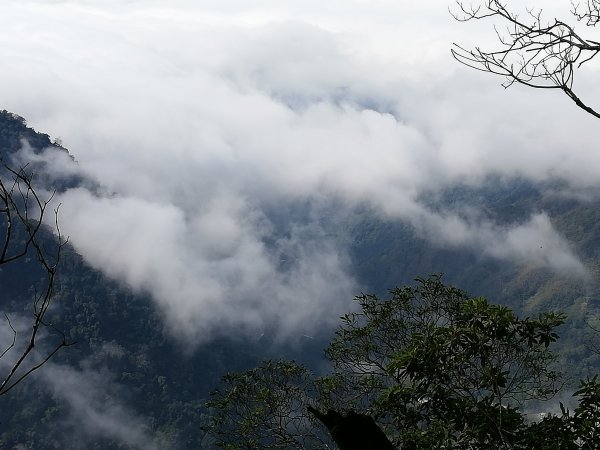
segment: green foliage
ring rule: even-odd
[[[521,314],[554,307],[568,312],[570,323],[561,330],[565,369],[581,372],[584,376],[597,370],[598,358],[588,351],[591,335],[585,333],[589,316],[598,315],[599,284],[597,255],[600,242],[600,201],[579,202],[551,194],[562,186],[542,186],[520,180],[493,179],[478,187],[458,187],[431,199],[431,209],[442,210],[452,203],[457,210],[472,207],[482,211],[494,222],[510,224],[525,221],[533,211],[546,210],[557,230],[566,237],[593,275],[584,282],[531,267],[519,267],[475,254],[469,249],[439,248],[420,238],[409,225],[375,218],[368,210],[358,216],[356,223],[328,224],[342,242],[350,247],[352,266],[361,283],[373,291],[412,274],[444,270],[448,280],[507,305]],[[203,439],[197,425],[208,412],[201,406],[210,389],[225,370],[241,370],[255,365],[258,359],[291,354],[291,348],[273,350],[262,341],[218,340],[183,357],[177,344],[164,337],[162,320],[150,301],[88,267],[82,259],[66,247],[56,291],[58,308],[52,311],[51,321],[79,344],[57,358],[58,363],[110,372],[114,382],[130,395],[127,400],[164,442],[161,448],[210,448],[210,438]],[[406,400],[404,411],[392,412],[415,427],[403,433],[405,441],[421,442],[424,448],[434,448],[445,439],[455,446],[450,430],[475,421],[470,415],[452,417],[446,422],[429,417],[425,434],[419,426],[425,410],[413,391],[399,392],[397,375],[387,369],[392,363],[398,364],[410,342],[402,332],[400,315],[394,323],[394,293],[385,301],[369,295],[355,319],[359,327],[353,329],[345,321],[341,330],[352,343],[339,342],[339,353],[349,360],[365,361],[349,370],[338,364],[329,376],[309,380],[305,402],[324,410],[330,407],[376,413],[378,409]],[[66,448],[63,437],[52,433],[70,415],[69,406],[33,385],[4,398],[0,414],[0,449],[25,445],[29,448]],[[576,409],[568,413],[568,418],[552,416],[534,424],[522,420],[519,409],[511,416],[522,422],[522,448],[568,448],[583,425],[574,426]],[[53,144],[48,136],[28,128],[24,119],[2,110],[0,114],[0,156],[8,161],[26,139],[36,154]],[[23,299],[32,294],[23,291],[22,286],[41,282],[32,260],[19,265],[4,267],[0,273],[0,303],[7,312],[23,310]],[[433,329],[430,333],[439,356],[450,350],[443,339],[448,331]],[[113,439],[96,437],[85,445],[91,449],[122,448]],[[415,306],[412,310],[415,317],[427,310],[414,308],[437,298],[421,299],[426,293],[422,286],[413,288]],[[392,414],[385,411],[377,420],[392,436],[399,433]],[[418,353],[413,377],[406,385],[416,384],[418,373],[435,362]],[[280,213],[281,221],[287,223],[292,213],[300,220],[308,213],[295,205]],[[507,406],[520,403],[521,393],[503,409],[494,409],[487,414],[502,412],[502,422],[508,429]],[[462,292],[446,286],[443,295],[463,298]],[[412,349],[428,348],[427,343],[414,336]],[[309,351],[304,346],[294,354],[306,361]],[[324,438],[324,430],[312,427],[306,431]],[[447,411],[460,411],[463,403],[455,402]],[[553,446],[560,434],[567,447]],[[50,187],[59,190],[70,183],[63,181]],[[430,387],[441,378],[440,374],[428,380]],[[488,407],[475,401],[474,412]],[[535,447],[540,442],[547,437],[547,447]],[[580,412],[580,418],[594,410],[589,408]],[[489,370],[486,385],[495,379]],[[456,368],[459,361],[445,357]],[[276,371],[276,364],[262,372]],[[500,389],[503,376],[495,380]],[[457,342],[468,350],[468,342]],[[248,397],[253,394],[248,384]],[[521,386],[528,393],[526,383]]]
[[[571,412],[561,403],[561,416],[549,415],[544,417],[541,421],[530,424],[525,435],[522,448],[533,448],[541,450],[570,450],[587,449],[594,450],[600,448],[600,432],[598,426],[600,422],[600,383],[597,376],[580,381],[579,389],[572,395],[579,398],[578,406]]]
[[[580,448],[576,443],[577,438],[568,427],[563,417],[548,415],[539,421],[529,424],[521,442],[520,448],[524,449],[547,450],[576,450]]]
[[[417,279],[417,285],[391,290],[391,299],[382,302],[375,295],[358,296],[361,310],[343,317],[343,326],[326,352],[334,365],[337,376],[343,379],[349,397],[357,404],[362,404],[390,430],[397,444],[417,448],[428,448],[434,441],[451,447],[492,448],[497,443],[513,443],[519,438],[513,431],[522,427],[522,419],[516,407],[529,398],[548,398],[557,391],[558,374],[550,368],[554,357],[547,347],[559,337],[553,330],[565,321],[563,316],[552,313],[543,314],[536,320],[520,319],[506,307],[489,304],[485,299],[469,297],[464,291],[443,284],[437,275],[426,279]],[[365,389],[365,378],[370,380],[371,390]],[[355,402],[358,391],[362,396],[361,402]]]
[[[212,403],[213,417],[206,428],[221,448],[317,448],[301,439],[300,434],[309,440],[320,434],[309,428],[311,424],[304,411],[309,404],[323,410],[332,407],[339,411],[353,410],[371,415],[400,449],[497,449],[524,448],[552,422],[548,419],[540,424],[528,423],[520,408],[529,399],[547,399],[557,392],[559,376],[552,368],[554,357],[548,347],[559,338],[554,329],[565,321],[561,314],[545,313],[534,319],[518,317],[508,308],[491,304],[482,298],[471,297],[461,290],[443,284],[438,275],[425,279],[418,279],[416,285],[392,290],[390,299],[383,301],[373,294],[356,297],[361,309],[342,317],[342,325],[326,352],[334,370],[329,376],[313,379],[306,369],[293,363],[268,362],[258,368],[239,374],[231,374],[224,378],[224,387],[216,392]],[[573,443],[572,431],[561,425],[557,432],[568,443]],[[299,420],[303,424],[291,434],[288,420]],[[286,424],[278,428],[273,423]]]
[[[600,449],[600,382],[597,375],[596,376],[580,381],[579,389],[572,395],[579,397],[579,403],[572,414],[561,405],[563,414],[562,418],[564,423],[565,434],[570,434],[576,437],[577,448],[588,449]]]
[[[212,399],[207,405],[213,413],[206,428],[214,438],[217,447],[229,450],[250,449],[299,449],[322,448],[328,440],[322,433],[314,433],[314,420],[306,414],[306,407],[314,396],[317,388],[312,375],[307,369],[293,362],[281,361],[266,361],[261,366],[242,373],[228,374],[223,379],[224,388],[212,392]]]

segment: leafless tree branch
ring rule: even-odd
[[[575,3],[574,1],[571,2],[573,15],[580,21],[583,21],[586,25],[591,26],[595,26],[600,20],[600,0],[587,0],[582,7],[580,2]]]
[[[41,270],[45,275],[41,291],[34,296],[32,308],[32,319],[30,331],[23,334],[22,339],[6,313],[5,317],[13,339],[0,354],[0,358],[10,357],[13,361],[0,380],[0,395],[6,394],[32,373],[44,365],[62,348],[71,345],[64,333],[46,321],[46,315],[50,307],[54,291],[55,278],[63,247],[69,242],[62,236],[58,223],[58,207],[54,211],[54,223],[57,239],[57,246],[49,251],[45,248],[40,237],[44,218],[53,195],[45,201],[39,196],[33,184],[33,176],[27,172],[26,167],[16,170],[3,163],[0,166],[0,223],[4,234],[0,250],[0,267],[26,257],[35,257]],[[59,337],[58,343],[52,344],[49,350],[45,347],[42,357],[33,353],[41,334],[44,329]]]
[[[466,66],[482,71],[505,77],[504,87],[509,87],[516,83],[539,89],[553,89],[562,91],[579,107],[595,117],[600,118],[599,110],[584,102],[574,90],[574,82],[575,72],[598,55],[600,51],[600,43],[584,37],[576,31],[574,27],[561,20],[544,21],[542,11],[528,10],[523,17],[508,9],[505,3],[499,0],[485,0],[475,5],[467,5],[461,1],[457,0],[457,11],[451,11],[452,16],[457,20],[463,22],[487,19],[498,19],[502,24],[502,28],[495,27],[499,45],[496,50],[485,50],[479,47],[469,49],[455,43],[451,52],[455,59]],[[589,0],[584,4],[572,3],[572,12],[576,20],[592,27],[600,20],[600,0]]]

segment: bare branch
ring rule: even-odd
[[[54,292],[55,277],[63,248],[69,240],[62,237],[58,223],[58,207],[54,211],[54,222],[57,244],[50,252],[44,246],[40,235],[46,210],[54,195],[53,193],[45,201],[40,197],[33,184],[33,176],[26,171],[26,167],[15,170],[3,163],[0,168],[0,221],[3,225],[4,235],[0,249],[0,265],[9,264],[27,256],[35,257],[39,267],[46,276],[40,293],[34,296],[32,308],[32,320],[30,330],[19,339],[19,333],[5,313],[5,316],[12,333],[12,342],[0,353],[0,358],[6,357],[13,352],[17,352],[5,375],[0,378],[0,395],[5,394],[19,384],[32,373],[44,365],[62,348],[71,345],[64,333],[44,320],[50,307]],[[49,330],[54,335],[59,336],[59,343],[52,344],[49,350],[45,350],[42,356],[36,355],[34,351],[43,330]]]
[[[12,324],[7,314],[4,314],[5,317],[10,328],[12,332],[12,337],[13,335],[12,341],[7,347],[0,355],[0,358],[4,357],[15,345],[16,343],[16,339],[17,333]]]
[[[573,1],[571,2],[572,8],[571,12],[579,21],[583,21],[587,26],[595,26],[600,20],[600,0],[587,0],[583,7],[580,2],[576,3]]]
[[[500,47],[494,50],[484,50],[478,47],[467,49],[455,43],[451,53],[455,59],[466,66],[485,72],[505,77],[504,88],[509,87],[516,83],[539,89],[556,89],[562,91],[579,107],[595,117],[600,118],[599,110],[587,104],[575,93],[574,86],[575,71],[596,57],[600,50],[600,43],[584,37],[576,31],[574,27],[561,20],[556,19],[546,22],[542,17],[542,11],[527,10],[526,14],[522,17],[511,11],[499,0],[485,0],[476,6],[472,5],[467,6],[462,2],[457,0],[458,12],[450,12],[456,20],[463,22],[495,18],[505,25],[505,30],[494,26]],[[588,0],[585,5],[572,3],[572,12],[577,20],[594,27],[600,18],[600,0]]]

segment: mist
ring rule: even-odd
[[[522,223],[499,225],[479,214],[465,216],[462,211],[434,211],[421,201],[422,195],[460,184],[476,187],[490,177],[563,181],[573,195],[598,188],[600,155],[594,135],[586,132],[595,122],[559,95],[500,88],[500,80],[470,72],[451,59],[451,42],[486,42],[490,36],[452,20],[443,2],[305,2],[283,6],[278,2],[147,1],[23,2],[8,0],[1,8],[0,80],[4,88],[0,96],[2,107],[24,116],[37,130],[59,137],[77,161],[45,153],[46,170],[57,177],[75,173],[87,182],[59,194],[61,230],[89,264],[138,291],[148,293],[164,316],[165,329],[174,337],[197,345],[232,331],[255,335],[272,328],[283,340],[329,328],[349,306],[359,287],[353,275],[346,248],[323,225],[323,219],[341,223],[356,207],[367,206],[382,218],[404,221],[436,245],[468,248],[494,258],[561,271],[585,278],[586,268],[543,211],[535,211]],[[297,202],[309,205],[305,218],[277,219],[273,213]],[[596,84],[597,66],[581,78],[589,102],[600,98]]]
[[[161,447],[156,437],[152,435],[149,424],[140,416],[126,405],[127,391],[111,379],[112,374],[107,371],[80,370],[67,366],[49,363],[37,375],[54,398],[67,405],[66,414],[55,426],[54,437],[61,444],[67,447],[77,442],[79,448],[102,439],[116,442],[129,448],[143,450],[157,450]]]

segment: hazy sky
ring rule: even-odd
[[[358,287],[350,274],[346,253],[319,227],[319,217],[340,217],[359,205],[367,205],[383,217],[406,221],[437,244],[473,247],[490,256],[582,274],[585,270],[543,211],[537,211],[526,221],[509,227],[496,225],[480,214],[462,211],[432,212],[419,202],[420,195],[459,183],[478,184],[492,174],[536,180],[560,178],[576,189],[595,190],[600,184],[600,157],[594,132],[598,123],[557,93],[500,88],[501,80],[463,68],[450,57],[452,41],[464,44],[494,42],[492,23],[459,24],[452,20],[445,0],[291,0],[49,1],[3,0],[0,9],[0,107],[24,116],[35,129],[60,138],[79,162],[54,161],[53,171],[80,171],[100,188],[78,188],[62,194],[61,227],[90,264],[142,291],[149,292],[164,314],[166,327],[175,337],[200,342],[232,329],[258,333],[272,325],[283,335],[310,334],[346,310]],[[272,214],[296,203],[310,205],[307,220],[275,224]],[[582,96],[600,105],[596,66],[581,76]],[[545,7],[568,10],[568,1],[545,1]]]

